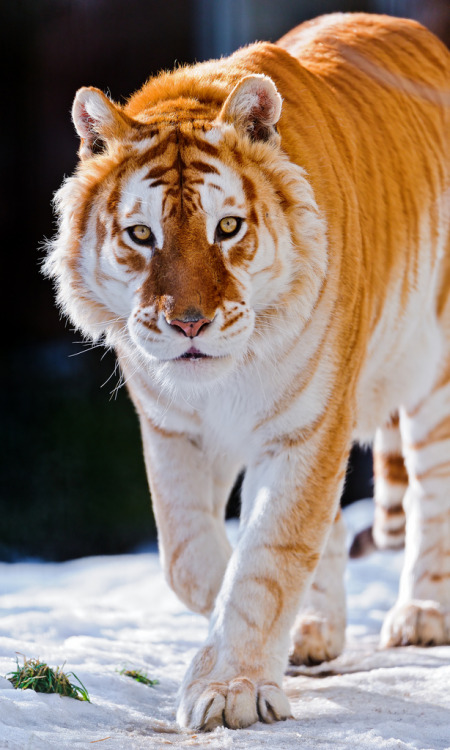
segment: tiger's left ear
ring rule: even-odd
[[[255,74],[243,78],[234,88],[226,100],[219,115],[219,120],[232,123],[239,129],[244,130],[254,141],[269,141],[277,131],[275,127],[281,115],[282,99],[272,79],[265,75]]]

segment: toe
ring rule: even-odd
[[[227,726],[234,729],[246,727],[254,723],[258,720],[258,716],[256,708],[256,687],[249,679],[243,677],[234,679],[230,682],[227,694],[225,712],[225,721]]]
[[[260,720],[266,723],[271,723],[289,718],[292,718],[289,702],[283,691],[274,683],[267,683],[260,686],[258,690],[258,713]]]
[[[196,707],[194,713],[194,727],[204,731],[212,731],[218,726],[224,725],[223,718],[226,702],[225,696],[222,692],[206,691],[199,703]]]

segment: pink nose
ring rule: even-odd
[[[180,329],[183,334],[188,337],[192,338],[196,337],[203,328],[210,324],[211,320],[204,318],[198,318],[200,319],[182,321],[182,320],[176,319],[170,322],[170,325]]]

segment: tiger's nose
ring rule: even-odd
[[[179,329],[186,337],[193,338],[197,336],[200,332],[202,330],[211,323],[212,320],[201,317],[194,317],[196,318],[184,319],[186,320],[177,319],[170,321],[170,325],[171,325]]]

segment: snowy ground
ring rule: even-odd
[[[239,732],[221,728],[207,735],[180,732],[175,723],[176,692],[183,672],[206,633],[206,620],[185,610],[163,581],[156,552],[132,555],[83,559],[61,564],[35,563],[0,564],[0,675],[14,669],[16,652],[45,661],[53,667],[66,663],[65,670],[75,672],[89,691],[92,703],[13,689],[7,680],[0,677],[0,748],[31,750],[102,747],[109,750],[135,750],[168,746],[225,750],[230,748],[328,750],[397,750],[401,749],[440,750],[450,749],[450,647],[412,648],[377,651],[377,638],[384,613],[394,603],[402,554],[377,553],[364,560],[350,562],[347,581],[349,618],[346,650],[339,659],[319,667],[288,670],[284,684],[296,719],[269,726],[260,723]],[[371,506],[365,500],[346,512],[347,524],[355,531],[367,524]],[[143,668],[160,683],[156,688],[148,688],[116,672],[122,667]]]

